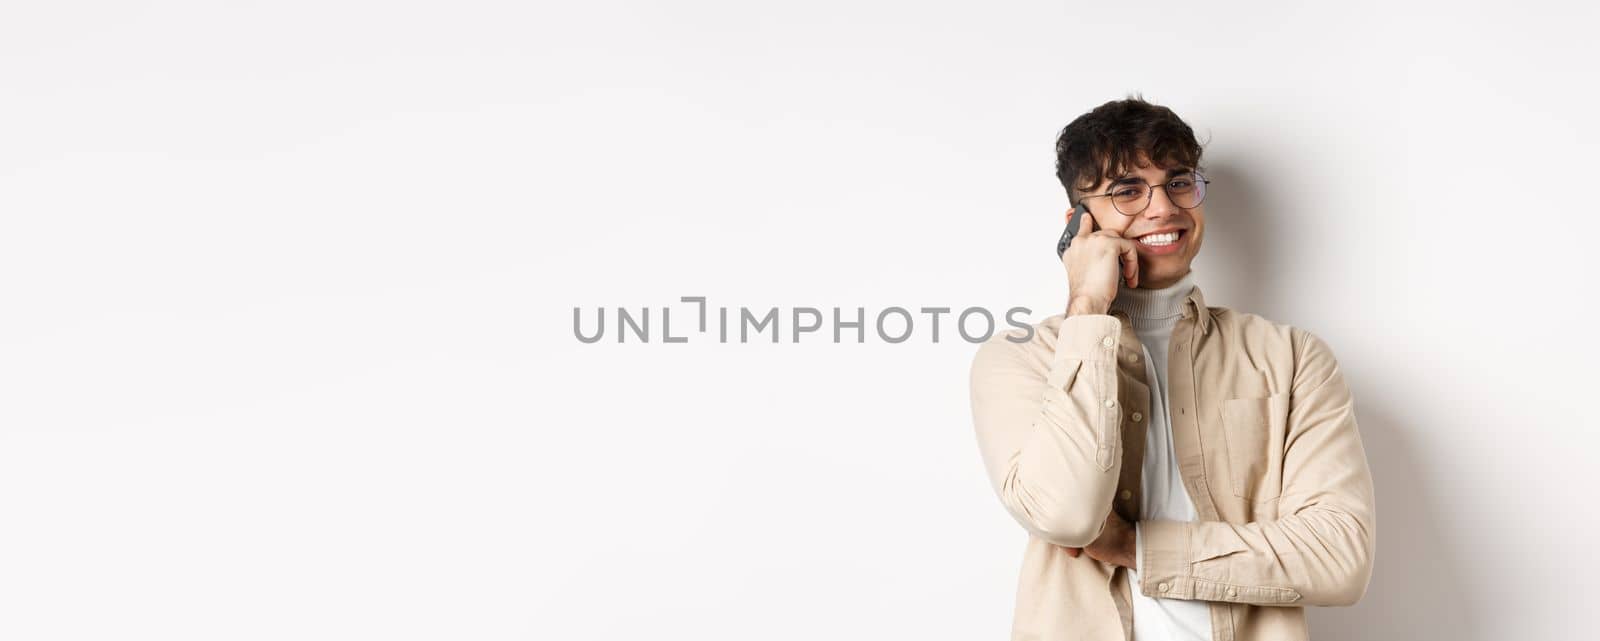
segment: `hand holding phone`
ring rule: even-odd
[[[1063,233],[1058,242],[1057,249],[1058,256],[1063,256],[1065,252],[1070,246],[1074,236],[1078,234],[1079,228],[1087,213],[1080,204],[1072,209],[1073,213]],[[1092,216],[1087,216],[1091,225],[1091,233],[1100,229]]]
[[[1138,264],[1137,251],[1132,240],[1123,238],[1114,232],[1102,234],[1098,224],[1079,203],[1071,212],[1067,226],[1057,246],[1058,253],[1068,270],[1070,303],[1068,314],[1081,313],[1105,313],[1117,294],[1119,277],[1130,288],[1136,287],[1138,282]],[[1080,247],[1069,257],[1066,251],[1076,243]],[[1083,222],[1085,217],[1089,220],[1087,229]]]

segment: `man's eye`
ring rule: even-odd
[[[1139,194],[1141,190],[1135,187],[1129,187],[1120,189],[1113,192],[1113,196],[1120,198],[1125,198],[1135,196]]]
[[[1178,179],[1180,180],[1175,180],[1168,183],[1169,188],[1178,189],[1185,189],[1191,187],[1193,184],[1191,180],[1187,179]]]

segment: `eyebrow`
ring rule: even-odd
[[[1181,166],[1167,170],[1166,178],[1171,178],[1194,171],[1189,167]],[[1127,174],[1115,180],[1111,184],[1113,185],[1142,182],[1139,178],[1131,174]]]

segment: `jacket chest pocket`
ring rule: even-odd
[[[1221,406],[1224,437],[1232,487],[1236,496],[1259,501],[1277,498],[1281,493],[1283,460],[1287,427],[1288,394],[1277,394],[1272,396],[1224,399]]]

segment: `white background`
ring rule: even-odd
[[[572,334],[572,308],[682,306],[679,296],[708,296],[713,307],[1030,307],[1037,321],[1065,304],[1064,276],[1052,250],[1066,203],[1053,175],[1053,136],[1073,116],[1134,91],[1178,111],[1201,135],[1213,183],[1197,280],[1211,301],[1310,329],[1333,345],[1355,396],[1380,503],[1377,573],[1360,605],[1311,613],[1318,639],[1580,638],[1595,605],[1594,241],[1596,237],[1595,11],[1572,4],[1212,3],[997,4],[825,1],[800,3],[474,2],[6,3],[0,16],[0,637],[8,639],[1005,639],[1025,534],[1002,510],[981,469],[966,396],[972,345],[920,329],[909,342],[743,344],[581,343]]]

